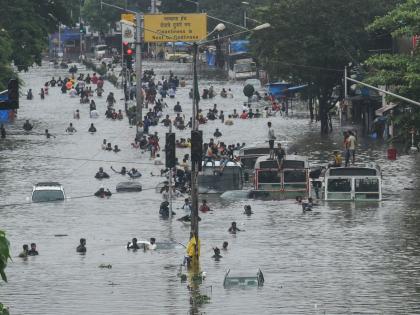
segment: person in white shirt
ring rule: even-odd
[[[352,164],[356,163],[355,162],[355,152],[356,142],[356,138],[353,132],[351,131],[349,131],[349,135],[347,139],[348,144],[348,148],[350,156],[352,159]],[[347,161],[346,162],[347,164]]]

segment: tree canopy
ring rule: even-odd
[[[68,24],[72,24],[69,8],[66,1],[62,0],[40,0],[36,1],[26,0],[0,0],[0,8],[8,14],[3,14],[0,20],[0,90],[4,89],[9,79],[13,74],[10,64],[12,60],[19,70],[26,70],[35,63],[40,64],[41,60],[41,55],[47,44],[47,34],[58,28],[58,23]]]
[[[270,0],[268,5],[259,7],[257,13],[258,19],[271,24],[272,28],[268,30],[256,33],[252,36],[255,55],[269,72],[272,78],[282,79],[296,83],[307,83],[320,102],[321,132],[328,133],[327,118],[328,112],[334,87],[341,84],[343,76],[343,69],[351,61],[358,63],[366,58],[369,41],[369,36],[365,29],[375,16],[385,12],[385,0],[355,0],[351,1],[331,0],[318,1],[312,0],[284,0],[280,2],[275,0]]]
[[[378,85],[384,85],[392,89],[393,92],[414,100],[420,100],[420,47],[416,46],[410,55],[401,53],[393,54],[378,54],[370,57],[365,63],[368,68],[368,76],[367,80],[371,83]],[[377,18],[366,28],[373,33],[389,33],[395,38],[399,38],[403,36],[414,36],[420,34],[420,1],[416,0],[407,0],[406,2],[397,6],[385,15]],[[420,131],[420,108],[405,103],[405,107],[398,109],[399,113],[393,116],[394,123],[397,128],[406,139],[409,134],[409,130],[414,127]],[[401,103],[401,100],[393,99],[394,103]]]

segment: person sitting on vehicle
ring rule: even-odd
[[[122,150],[118,148],[118,145],[114,145],[114,147],[113,152],[117,153],[121,151]]]
[[[89,132],[93,133],[97,131],[97,130],[93,123],[92,122],[88,130],[88,132]]]
[[[176,113],[180,113],[182,112],[182,108],[180,104],[180,102],[176,102],[178,103],[174,106],[174,112]]]
[[[76,252],[81,253],[86,253],[87,249],[86,248],[86,240],[85,238],[81,238],[80,240],[80,244],[78,246],[77,245]]]
[[[286,154],[285,150],[282,148],[281,143],[278,143],[278,144],[277,148],[275,152],[277,159],[277,161],[279,169],[282,169],[283,167],[284,157],[285,159]]]
[[[231,225],[231,226],[228,230],[228,232],[232,234],[237,234],[235,233],[241,231],[238,227],[237,229],[237,225],[236,222],[232,222]]]
[[[109,189],[105,190],[105,188],[101,187],[94,195],[97,197],[101,198],[110,197],[112,194],[110,190]]]
[[[202,201],[202,205],[200,205],[199,210],[204,213],[210,211],[210,209],[208,205],[207,204],[207,200],[203,199]]]
[[[73,125],[71,122],[67,128],[66,127],[66,132],[71,133],[73,133],[77,131],[73,126]]]
[[[227,98],[228,95],[226,90],[224,89],[226,88],[223,88],[220,94],[221,97],[226,98]]]
[[[338,150],[335,150],[333,154],[333,158],[334,158],[333,162],[329,164],[329,167],[341,167],[342,165],[342,157]]]
[[[222,134],[217,127],[216,129],[213,135],[214,135],[215,138],[218,138],[222,136]]]
[[[253,213],[250,205],[245,205],[244,208],[244,214],[248,215],[246,216],[251,216]]]
[[[133,238],[131,243],[129,242],[127,243],[127,247],[128,251],[129,249],[133,249],[134,251],[140,249],[140,248],[137,243],[137,238]]]
[[[31,243],[30,245],[31,249],[28,252],[28,256],[35,256],[39,254],[36,248],[36,244],[35,243]]]
[[[127,173],[126,167],[124,166],[122,166],[121,171],[117,171],[111,166],[110,168],[116,173],[122,175],[124,175],[124,177]]]
[[[107,179],[111,177],[105,172],[104,171],[102,167],[100,167],[98,172],[95,174],[95,178],[98,179]]]
[[[23,251],[17,256],[21,258],[26,258],[28,256],[29,248],[27,244],[24,244],[23,247]]]
[[[133,168],[127,173],[130,177],[131,178],[138,178],[142,176],[142,175],[137,169]]]
[[[30,124],[29,120],[26,120],[26,121],[23,126],[23,129],[26,131],[31,131],[33,129],[33,125],[31,124]]]
[[[33,96],[32,89],[29,89],[27,93],[27,100],[32,100],[33,98]]]
[[[223,257],[220,254],[220,249],[218,247],[214,247],[216,248],[213,248],[214,252],[214,255],[211,257],[217,261],[221,258]]]

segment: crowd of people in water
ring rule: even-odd
[[[141,121],[136,121],[135,116],[125,107],[125,116],[122,109],[115,108],[118,104],[113,92],[109,92],[104,100],[106,104],[104,115],[106,119],[115,120],[122,120],[127,116],[129,124],[137,127],[138,131],[131,144],[131,149],[138,150],[143,154],[148,153],[154,165],[159,166],[165,165],[160,156],[161,149],[160,138],[158,132],[151,132],[149,128],[159,125],[166,127],[173,127],[178,130],[192,128],[192,117],[186,118],[181,104],[178,100],[173,108],[174,116],[163,113],[170,110],[165,98],[175,98],[178,89],[187,86],[184,78],[179,79],[170,70],[168,78],[162,76],[158,81],[153,69],[144,71],[143,78],[143,85],[146,113]],[[95,119],[101,116],[100,109],[96,104],[105,94],[103,78],[95,73],[77,74],[77,66],[71,66],[68,76],[53,77],[40,88],[39,98],[44,101],[54,87],[60,89],[62,94],[72,98],[79,98],[80,106],[87,106],[89,110],[89,118]],[[177,159],[176,166],[173,170],[173,180],[174,186],[170,189],[168,179],[169,169],[162,167],[158,176],[167,177],[160,190],[163,200],[159,208],[159,215],[164,219],[169,217],[169,189],[173,190],[173,197],[190,195],[191,180],[190,155],[185,153],[181,162]],[[219,140],[223,135],[217,127],[208,142],[203,144],[203,160],[207,162],[221,161],[221,165],[231,160],[237,160],[235,153],[246,145],[244,143],[228,144]],[[258,109],[254,112],[249,104],[245,103],[241,115],[235,110],[225,118],[224,110],[219,110],[216,103],[206,114],[199,110],[197,118],[200,124],[205,124],[209,121],[218,119],[227,126],[232,125],[235,119],[249,119],[273,116],[276,108],[267,108],[260,113]],[[157,248],[156,238],[152,238],[148,241],[139,241],[135,237],[127,245],[127,250],[153,250]],[[142,174],[138,169],[122,166],[120,170],[110,166],[113,175],[127,176],[133,180],[140,178]],[[185,198],[184,204],[180,209],[184,210],[184,215],[177,220],[188,224],[191,220],[191,203],[189,198]],[[72,122],[79,120],[84,110],[76,109],[73,114],[73,120],[65,129],[65,133],[72,135],[79,132]],[[118,145],[103,139],[101,150],[117,153],[121,151]],[[23,257],[38,255],[34,242],[29,250],[27,245],[23,245],[23,252],[18,256]],[[99,198],[108,198],[112,196],[111,190],[102,186],[93,195]],[[100,181],[108,179],[112,176],[105,171],[102,166],[93,177]],[[191,148],[191,139],[181,138],[175,142],[177,148]],[[202,98],[215,99],[216,93],[212,86],[203,90]],[[125,90],[125,98],[126,102],[136,97],[136,89],[128,86]],[[199,211],[203,214],[213,211],[204,198],[199,207]],[[77,253],[86,253],[86,238],[81,238],[80,243],[76,248]],[[232,222],[227,231],[232,235],[244,230],[238,228],[236,222]],[[234,98],[232,90],[223,88],[219,96],[223,98]],[[34,124],[27,119],[23,126],[23,130],[28,133],[34,131]],[[93,122],[85,130],[91,134],[100,132]],[[218,247],[214,247],[214,259],[218,260],[222,257]],[[26,96],[29,101],[34,99],[33,90],[28,89]],[[252,215],[251,206],[246,205],[243,212],[248,216]],[[44,135],[48,139],[57,137],[46,129]],[[6,137],[5,129],[2,124],[0,128],[2,137]],[[221,247],[225,252],[228,247],[228,242],[224,241]],[[191,239],[187,247],[187,258],[191,245]],[[172,210],[172,215],[177,214]]]
[[[106,107],[104,118],[111,120],[123,120],[126,115],[129,124],[136,126],[137,132],[130,147],[144,155],[147,151],[154,165],[161,167],[160,174],[151,176],[163,176],[167,178],[158,189],[163,198],[158,211],[161,218],[165,219],[177,214],[170,208],[170,197],[188,196],[191,192],[191,169],[190,154],[185,154],[180,160],[176,159],[176,165],[172,171],[173,188],[169,186],[169,169],[165,167],[160,155],[162,150],[161,139],[158,133],[150,130],[154,126],[160,125],[178,130],[182,130],[193,127],[192,117],[186,117],[180,101],[176,101],[173,110],[173,116],[169,115],[170,110],[165,98],[175,98],[179,89],[187,86],[184,78],[178,78],[171,70],[168,76],[157,77],[153,69],[144,71],[142,80],[145,114],[141,121],[136,121],[136,114],[126,106],[123,110],[114,108],[119,105],[113,93],[109,92],[104,100]],[[42,101],[50,94],[50,88],[59,88],[62,94],[72,98],[79,98],[80,106],[88,106],[90,119],[95,119],[102,116],[94,100],[99,101],[104,94],[104,79],[95,73],[77,74],[77,67],[71,66],[68,77],[53,77],[40,88],[39,96]],[[256,91],[255,97],[259,99],[264,98],[269,106],[254,109],[249,102],[244,102],[241,110],[234,109],[227,114],[225,109],[220,109],[216,103],[206,112],[198,108],[197,118],[198,124],[206,124],[210,121],[218,120],[226,126],[232,126],[236,121],[272,117],[287,112],[287,106],[265,95],[261,97]],[[204,166],[220,161],[218,172],[222,173],[225,165],[230,161],[240,162],[237,156],[238,151],[244,147],[245,143],[232,143],[228,144],[221,140],[223,135],[219,128],[215,128],[213,135],[208,142],[204,143],[202,147]],[[279,142],[275,148],[276,137],[272,123],[267,122],[268,134],[267,139],[270,150],[270,158],[277,160],[280,171],[287,153]],[[356,135],[350,131],[344,134],[345,166],[355,163]],[[200,96],[203,99],[215,99],[218,95],[222,98],[235,98],[231,88],[223,88],[218,94],[211,85],[209,88],[204,88]],[[123,166],[119,170],[111,167],[112,175],[127,176],[133,181],[143,176],[139,170]],[[138,242],[135,237],[127,245],[128,250],[146,249],[156,249],[156,239],[151,237],[149,241]],[[191,203],[189,198],[184,198],[184,204],[180,209],[184,210],[184,214],[178,220],[185,223],[191,222]],[[119,146],[104,139],[100,146],[101,150],[117,153],[121,151]],[[296,202],[302,206],[303,212],[311,211],[314,204],[310,197],[306,203],[301,197],[296,197]],[[136,97],[136,88],[126,86],[124,90],[125,104]],[[102,185],[93,195],[99,198],[110,198],[113,193]],[[176,148],[191,148],[191,138],[181,138],[176,141]],[[37,255],[36,245],[31,243],[31,251],[26,244],[20,257]],[[343,160],[339,151],[335,151],[333,161],[329,167],[341,167]],[[101,181],[112,177],[100,166],[94,177]],[[203,215],[213,210],[204,198],[199,207],[199,212]],[[80,253],[86,253],[86,239],[82,238],[76,250]],[[242,231],[235,222],[231,222],[228,232],[234,234]],[[31,132],[35,126],[27,119],[23,126],[24,132]],[[66,134],[74,134],[78,132],[71,121],[65,130]],[[92,122],[85,130],[92,134],[100,132]],[[250,217],[253,213],[250,205],[245,205],[244,214]],[[222,258],[219,247],[214,247],[214,259]],[[81,111],[77,108],[73,114],[73,119],[77,121],[81,116]],[[35,99],[31,88],[26,95],[28,100]],[[5,127],[1,124],[0,129],[2,138],[6,137]],[[49,139],[55,137],[46,128],[45,137]],[[195,239],[193,236],[186,247],[188,251]],[[192,88],[189,93],[190,98],[196,97]],[[228,242],[224,241],[222,250],[227,250]]]

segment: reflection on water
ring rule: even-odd
[[[201,295],[211,295],[210,303],[191,303],[190,282],[182,283],[176,274],[186,251],[181,245],[154,251],[126,251],[125,244],[134,237],[141,239],[156,238],[157,242],[187,243],[190,227],[177,221],[161,221],[158,214],[161,198],[153,189],[163,178],[148,175],[159,171],[147,157],[129,147],[136,131],[124,121],[109,121],[104,118],[105,98],[95,100],[101,117],[93,122],[99,131],[94,136],[87,132],[90,122],[87,106],[62,94],[52,87],[44,102],[37,98],[31,102],[23,100],[17,121],[6,127],[10,135],[6,141],[0,142],[0,204],[15,203],[20,205],[0,207],[0,227],[7,231],[12,245],[13,262],[7,268],[9,283],[0,287],[0,300],[11,307],[12,314],[134,314],[230,314],[341,314],[345,313],[394,314],[415,314],[420,312],[419,282],[420,232],[417,157],[403,156],[393,162],[387,160],[384,148],[369,139],[359,139],[358,160],[374,160],[382,166],[386,200],[379,203],[320,203],[312,213],[302,213],[301,207],[292,201],[228,200],[213,196],[205,196],[213,211],[201,215],[200,234],[202,249],[200,264],[207,277],[195,292]],[[278,135],[294,141],[297,152],[309,156],[312,164],[328,162],[332,150],[341,147],[342,137],[338,132],[326,138],[319,137],[319,126],[300,117],[270,118]],[[108,172],[111,166],[137,167],[143,174],[140,181],[144,189],[140,194],[114,194],[109,200],[92,197],[76,198],[93,194],[102,184],[113,191],[117,183],[123,181],[124,177],[113,173],[110,179],[100,182],[93,177],[100,165]],[[209,140],[217,126],[223,134],[224,143],[265,141],[267,119],[235,120],[234,126],[225,126],[214,120],[203,126],[205,142]],[[24,205],[35,182],[60,181],[71,199],[60,203]],[[206,111],[216,103],[227,114],[240,107],[245,98],[240,83],[209,81],[203,77],[200,89],[211,84],[218,90],[223,86],[231,88],[235,95],[234,99],[201,100],[200,106]],[[229,269],[237,273],[253,271],[259,268],[264,272],[265,283],[262,288],[240,290],[223,288],[224,274]],[[66,74],[45,66],[22,75],[27,88],[37,89],[50,77]],[[179,100],[188,119],[190,115],[189,85],[178,91],[177,99],[167,99],[171,115],[175,102]],[[155,71],[166,74],[170,68],[181,75],[190,76],[190,70],[186,64],[153,64]],[[16,257],[22,245],[36,241],[40,255],[23,260]],[[119,154],[102,151],[99,146],[104,138],[123,149]],[[221,247],[224,240],[230,243],[219,262],[214,262],[212,247]],[[25,135],[20,130],[25,118],[34,121],[36,134]],[[125,163],[41,158],[37,156],[69,157],[121,161]],[[86,256],[77,255],[75,250],[81,237],[88,239]],[[184,215],[181,196],[174,204],[175,218]],[[243,232],[231,236],[227,231],[233,220]],[[71,120],[78,131],[75,135],[65,135],[64,130]],[[243,214],[243,206],[250,203],[254,214],[248,217]],[[48,129],[57,139],[44,139],[43,129]],[[106,84],[106,92],[114,91],[119,101],[122,93]],[[166,130],[161,126],[150,130],[158,131],[162,139]],[[78,108],[82,119],[73,121],[73,113]],[[177,137],[187,138],[189,131],[177,131]],[[179,149],[178,157],[188,153],[188,149]],[[98,268],[102,263],[113,268]],[[120,101],[116,109],[124,107]]]

